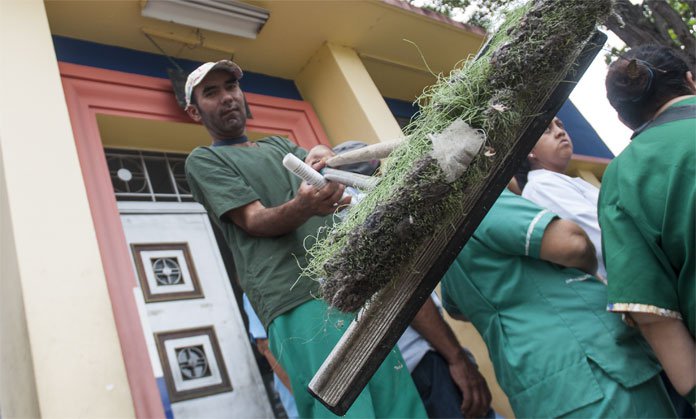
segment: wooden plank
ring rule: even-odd
[[[373,304],[368,305],[351,324],[339,342],[309,384],[308,391],[336,415],[344,415],[384,360],[431,293],[515,172],[561,107],[580,78],[602,47],[607,38],[605,34],[596,31],[576,59],[574,64],[549,95],[537,116],[530,118],[526,128],[514,142],[508,153],[472,193],[451,225],[442,229],[421,247],[417,258],[404,268],[398,280],[378,293]]]

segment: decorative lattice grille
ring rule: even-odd
[[[117,200],[128,201],[177,202],[189,202],[193,201],[185,175],[184,168],[186,154],[155,152],[106,148],[105,152],[111,180],[115,195]]]
[[[176,349],[177,361],[178,361],[183,380],[188,380],[205,377],[211,375],[203,346],[199,345],[200,346],[192,346]]]
[[[183,282],[180,267],[176,258],[158,258],[152,260],[153,271],[155,275],[156,280],[159,285],[176,285]]]

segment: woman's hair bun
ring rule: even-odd
[[[620,59],[610,67],[606,80],[606,87],[609,95],[619,102],[638,102],[652,93],[654,77],[654,71],[648,64],[636,59]]]
[[[679,96],[693,94],[692,89],[687,81],[688,66],[675,50],[664,46],[650,45],[643,45],[630,50],[610,66],[606,79],[607,98],[611,104],[617,111],[622,121],[633,129],[650,120],[660,107],[672,99]]]

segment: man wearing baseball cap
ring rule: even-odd
[[[302,268],[308,263],[305,249],[312,245],[319,228],[330,225],[336,206],[347,204],[351,198],[342,198],[344,186],[330,182],[321,190],[301,181],[283,167],[282,160],[287,153],[292,153],[318,171],[325,165],[324,160],[334,154],[329,147],[320,145],[306,151],[282,137],[274,136],[251,142],[245,135],[246,114],[244,97],[238,81],[243,77],[242,69],[231,61],[224,60],[204,64],[190,74],[185,87],[186,111],[193,120],[202,123],[212,137],[212,145],[194,149],[186,160],[186,174],[194,198],[203,205],[221,230],[233,255],[239,281],[268,334],[271,351],[289,375],[300,417],[333,416],[329,410],[307,393],[306,386],[350,323],[350,316],[329,309],[323,301],[313,297],[318,294],[318,284],[311,279],[300,277]],[[426,417],[425,411],[399,353],[394,351],[387,359],[345,416],[351,417]]]

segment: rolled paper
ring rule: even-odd
[[[323,188],[327,182],[325,178],[318,172],[294,155],[289,152],[283,159],[283,165],[291,172],[311,185],[318,189]]]

